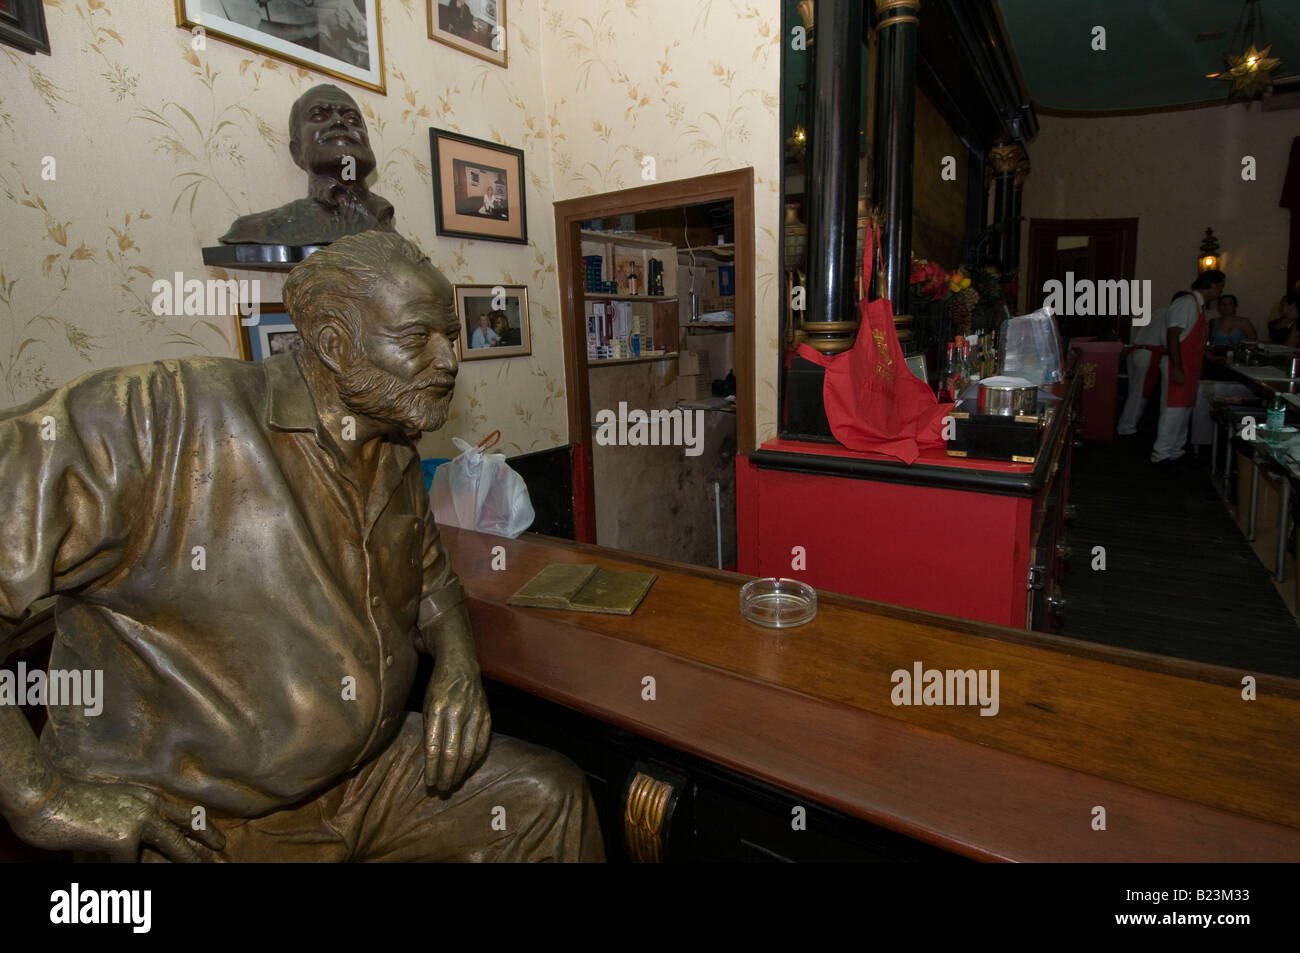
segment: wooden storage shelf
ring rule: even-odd
[[[594,292],[583,292],[583,298],[588,301],[597,300],[640,302],[674,302],[678,300],[678,296],[672,295],[631,295],[609,294]]]
[[[676,247],[674,243],[632,233],[623,234],[582,230],[580,234],[580,240],[586,242],[597,242],[603,244],[611,244],[621,247],[661,250],[672,249]]]
[[[678,247],[678,255],[689,257],[693,251],[694,255],[711,254],[725,258],[734,258],[735,252],[735,243],[724,243],[726,244],[700,246]]]
[[[636,364],[673,359],[678,359],[679,353],[675,351],[657,355],[644,355],[635,357],[615,359],[594,359],[588,358],[587,363],[589,367]]]
[[[620,260],[631,259],[643,291],[648,290],[650,259],[659,260],[663,270],[663,295],[612,293],[586,291],[584,278],[584,295],[587,299],[628,301],[645,300],[667,301],[676,300],[677,292],[678,248],[673,243],[636,234],[617,234],[582,230],[580,234],[580,252],[581,256],[598,255],[605,259],[604,280],[613,280],[617,275]]]

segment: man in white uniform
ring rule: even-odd
[[[1208,329],[1205,313],[1206,305],[1216,300],[1222,292],[1226,280],[1222,271],[1210,270],[1199,275],[1193,284],[1191,295],[1178,298],[1171,304],[1166,321],[1166,346],[1169,354],[1161,360],[1161,408],[1157,437],[1150,460],[1156,464],[1172,464],[1184,456],[1190,422],[1197,395]]]
[[[1127,357],[1128,389],[1126,401],[1117,426],[1117,435],[1126,436],[1134,434],[1145,410],[1152,388],[1147,387],[1147,380],[1153,363],[1163,356],[1169,308],[1165,307],[1154,311],[1148,324],[1136,330],[1132,340],[1132,347]],[[1178,292],[1174,300],[1188,292]]]

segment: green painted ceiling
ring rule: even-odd
[[[1222,54],[1230,47],[1243,5],[1239,0],[997,0],[1026,86],[1035,104],[1051,109],[1078,111],[1124,110],[1163,107],[1227,98],[1228,84],[1204,76],[1224,68]],[[1300,74],[1300,3],[1295,0],[1261,0],[1260,7],[1273,55],[1284,60],[1273,79]],[[1106,51],[1092,50],[1093,27],[1102,25],[1106,31]],[[1221,29],[1222,38],[1197,42],[1197,33]]]

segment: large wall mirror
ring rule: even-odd
[[[955,334],[983,329],[1042,305],[1044,283],[1076,277],[1137,279],[1156,274],[1155,308],[1195,278],[1195,235],[1188,235],[1182,267],[1170,269],[1148,246],[1169,218],[1182,190],[1175,175],[1133,191],[1122,210],[1093,188],[1074,153],[1096,156],[1121,153],[1144,122],[1054,118],[1041,132],[1043,158],[1028,162],[1040,137],[1038,113],[1015,59],[1015,40],[994,0],[926,0],[917,25],[913,179],[910,210],[912,272],[905,307],[894,306],[903,349],[934,380],[943,361],[937,347]],[[1295,500],[1276,460],[1262,459],[1240,443],[1229,444],[1223,408],[1197,409],[1185,471],[1171,475],[1153,468],[1149,460],[1159,399],[1149,401],[1137,436],[1085,440],[1077,449],[1070,498],[1078,514],[1069,531],[1070,560],[1063,585],[1065,607],[1054,635],[1080,644],[1101,645],[1291,678],[1300,678],[1300,574],[1296,557]],[[816,263],[809,263],[809,196],[819,183],[807,166],[817,129],[815,80],[817,3],[783,0],[782,104],[785,308],[782,317],[781,438],[791,440],[824,439],[787,414],[799,382],[789,371],[796,346],[808,337],[789,290],[816,280]],[[1062,339],[1092,338],[1108,346],[1106,361],[1089,368],[1091,387],[1113,387],[1117,402],[1107,412],[1118,418],[1130,384],[1120,350],[1134,334],[1129,314],[1061,318]],[[874,118],[879,106],[874,4],[866,2],[862,35],[862,104],[859,134],[859,218],[864,227],[875,205]],[[977,301],[933,300],[924,287],[926,262],[948,272],[961,267],[981,285]],[[1294,131],[1257,112],[1233,117],[1224,136],[1246,123],[1268,142],[1289,143]],[[1094,218],[1031,217],[1031,209],[1096,208]],[[809,32],[809,44],[789,42],[801,27]],[[987,51],[1005,49],[1001,65]],[[1106,568],[1093,568],[1102,553]]]

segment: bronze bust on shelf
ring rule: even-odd
[[[169,360],[93,373],[0,415],[0,658],[16,623],[35,600],[59,595],[49,673],[103,673],[94,708],[49,701],[49,722],[38,740],[20,707],[0,702],[0,810],[20,837],[38,847],[103,854],[119,860],[601,860],[604,854],[593,802],[580,770],[552,752],[492,733],[462,589],[431,517],[417,453],[407,434],[444,425],[457,370],[453,289],[415,246],[395,233],[372,231],[341,239],[297,266],[285,282],[284,300],[304,339],[301,349],[256,363],[220,358]],[[404,711],[416,675],[417,649],[436,657],[420,713]]]
[[[394,209],[390,202],[369,190],[364,181],[377,165],[368,138],[365,122],[355,101],[346,92],[328,83],[311,88],[296,100],[289,114],[290,151],[295,163],[309,173],[308,196],[274,209],[239,217],[220,240],[223,244],[321,245],[371,229],[394,230]]]

